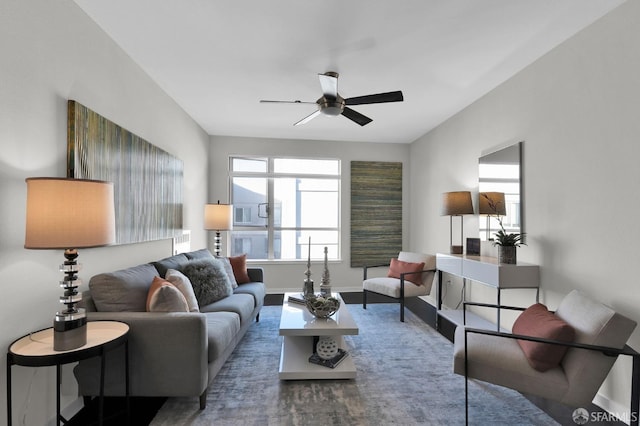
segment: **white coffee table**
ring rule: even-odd
[[[348,350],[345,346],[343,335],[358,335],[358,328],[339,294],[333,295],[341,300],[341,305],[338,311],[328,319],[317,319],[308,311],[304,305],[288,302],[289,295],[299,295],[299,293],[286,293],[284,297],[279,333],[283,338],[279,371],[279,378],[283,380],[322,379],[352,379],[356,377],[356,370],[351,353],[334,368],[330,368],[311,363],[307,361],[314,351],[313,344],[315,336],[331,336],[335,338],[340,348]]]

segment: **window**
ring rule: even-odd
[[[340,259],[340,161],[333,159],[319,159],[260,157],[231,157],[230,162],[231,190],[231,202],[234,206],[234,226],[231,236],[232,255],[247,253],[248,259],[289,260],[306,260],[310,250],[312,259],[324,259],[324,247],[328,248],[328,259]]]

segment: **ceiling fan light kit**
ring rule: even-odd
[[[388,92],[349,98],[344,100],[338,93],[338,72],[329,71],[318,75],[323,94],[316,102],[318,110],[304,118],[293,124],[296,126],[304,124],[321,114],[333,117],[342,115],[360,125],[363,126],[371,122],[372,119],[348,107],[347,105],[357,105],[381,103],[398,102],[403,101],[403,95],[401,91]],[[313,102],[291,101],[281,101],[261,100],[260,103],[286,103],[309,104]]]

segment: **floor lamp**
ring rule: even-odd
[[[112,182],[64,178],[26,178],[27,188],[26,227],[24,247],[28,249],[64,249],[65,262],[60,266],[60,271],[64,273],[64,279],[59,283],[64,292],[59,301],[66,306],[64,310],[57,312],[53,323],[54,333],[54,350],[59,351],[75,349],[86,344],[86,316],[83,309],[75,308],[82,298],[78,291],[78,286],[83,282],[76,276],[81,266],[77,263],[78,249],[108,245],[115,241],[114,191]]]
[[[505,216],[506,214],[505,194],[502,192],[479,192],[479,215],[486,215],[486,241],[490,241],[490,220],[491,216]]]
[[[450,254],[463,254],[463,245],[462,241],[464,236],[462,214],[474,214],[471,197],[471,193],[469,191],[443,192],[441,214],[443,216],[450,215]],[[453,222],[452,224],[453,216],[460,216],[461,229],[460,234],[460,245],[453,245]]]
[[[220,256],[221,241],[220,234],[221,231],[233,230],[233,205],[229,204],[221,204],[220,204],[219,200],[217,204],[209,204],[205,205],[204,216],[204,228],[207,230],[216,230],[214,249],[214,253],[216,257]]]

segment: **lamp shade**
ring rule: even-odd
[[[441,215],[455,215],[474,214],[473,207],[470,191],[457,191],[455,192],[449,192],[443,193],[441,211]]]
[[[25,241],[24,247],[30,249],[62,249],[94,247],[112,244],[115,240],[114,190],[112,182],[65,178],[27,178],[27,195]]]
[[[479,214],[494,215],[498,215],[505,216],[506,214],[505,194],[502,192],[480,192],[479,197]]]
[[[212,230],[221,231],[233,229],[233,205],[229,204],[221,204],[209,204],[205,205],[204,216],[204,228],[207,230]]]

